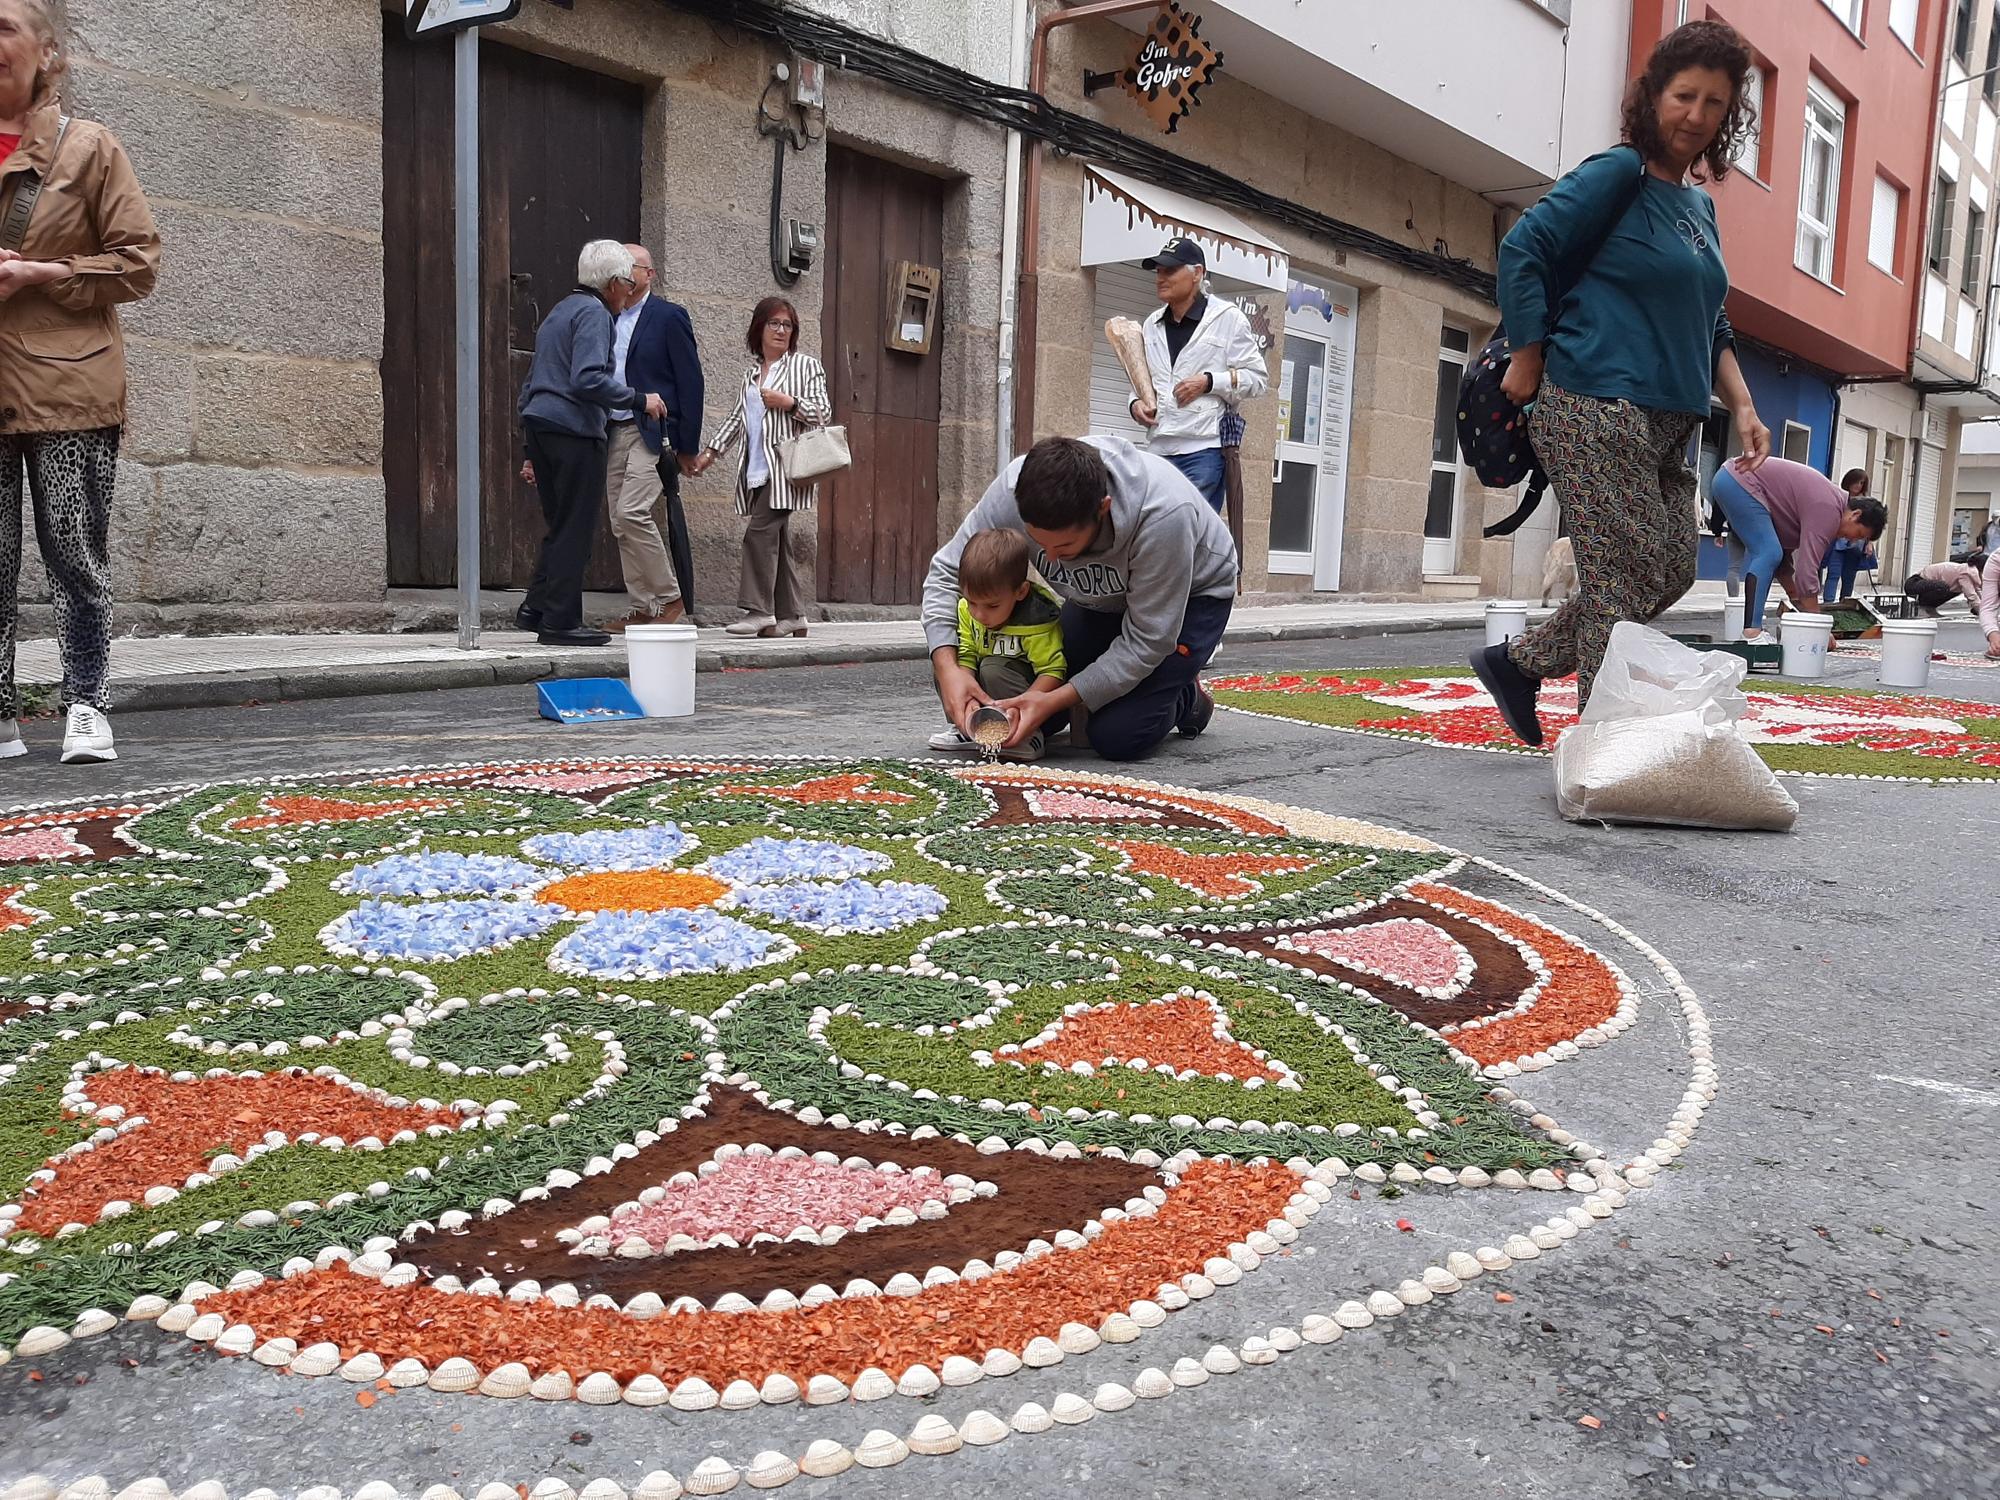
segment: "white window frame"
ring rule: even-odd
[[[1453,478],[1450,533],[1442,538],[1423,537],[1423,571],[1426,576],[1450,576],[1456,573],[1458,544],[1463,524],[1465,467],[1454,429],[1451,445],[1451,462],[1432,460],[1427,475],[1426,503],[1428,507],[1428,478],[1442,472],[1451,474]],[[1476,340],[1469,329],[1445,323],[1439,337],[1438,362],[1458,364],[1461,381],[1464,371],[1476,356]],[[1454,349],[1446,341],[1446,334],[1455,333],[1466,339],[1466,349]]]
[[[1767,181],[1763,158],[1763,146],[1766,130],[1765,103],[1768,93],[1768,73],[1763,67],[1753,62],[1745,77],[1744,97],[1754,108],[1755,125],[1739,140],[1731,159],[1731,165],[1761,183]]]
[[[1890,30],[1906,47],[1915,52],[1921,0],[1890,0],[1889,18],[1888,22]]]
[[[1792,460],[1809,464],[1813,434],[1813,430],[1809,425],[1788,419],[1784,421],[1779,443],[1775,451],[1776,456],[1791,458],[1792,436],[1795,432],[1804,434],[1805,458]]]
[[[1823,0],[1823,2],[1835,15],[1847,29],[1857,37],[1861,36],[1865,0]]]
[[[1895,183],[1878,172],[1875,177],[1870,220],[1868,257],[1869,263],[1890,276],[1896,276],[1896,254],[1902,238],[1905,191]]]
[[[1836,228],[1840,210],[1846,105],[1815,80],[1809,79],[1803,147],[1797,238],[1795,244],[1795,266],[1830,286],[1833,280]],[[1812,177],[1810,165],[1816,143],[1827,148],[1830,161],[1830,201],[1808,205]],[[1815,209],[1823,206],[1831,210],[1822,217]]]

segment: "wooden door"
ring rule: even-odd
[[[482,583],[491,588],[523,588],[531,577],[543,526],[536,494],[517,477],[523,451],[516,409],[540,320],[573,286],[577,251],[590,238],[636,239],[639,231],[644,93],[634,85],[489,42],[481,47]],[[451,47],[430,39],[411,43],[396,18],[385,17],[385,440],[391,583],[397,586],[448,586],[456,580],[452,106]],[[585,584],[590,589],[622,588],[615,544],[601,519]]]
[[[942,314],[931,352],[919,356],[886,348],[887,321],[892,309],[890,279],[898,261],[943,266],[943,182],[847,149],[831,147],[827,165],[828,213],[824,350],[835,419],[848,427],[854,466],[821,488],[816,587],[820,601],[907,604],[919,601],[924,574],[936,544]],[[953,294],[947,282],[940,300]]]

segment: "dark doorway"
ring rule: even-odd
[[[925,570],[936,545],[942,315],[937,340],[925,355],[886,348],[890,275],[899,261],[942,267],[944,182],[850,150],[832,147],[827,162],[828,226],[824,316],[825,360],[836,419],[847,424],[854,464],[822,489],[823,509],[818,528],[817,591],[821,601],[904,604],[918,601]]]
[[[482,583],[495,589],[526,586],[542,530],[536,496],[517,477],[522,453],[515,407],[540,319],[573,286],[576,252],[590,238],[636,239],[639,231],[644,93],[638,86],[490,42],[481,47]],[[385,347],[382,364],[390,585],[439,588],[456,582],[452,118],[454,90],[450,44],[406,39],[400,17],[384,16]],[[616,590],[623,585],[607,524],[600,522],[587,588]]]

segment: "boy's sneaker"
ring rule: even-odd
[[[929,749],[936,752],[950,752],[973,751],[979,748],[974,742],[954,727],[948,727],[930,736],[928,743]]]
[[[66,764],[110,762],[118,759],[107,715],[92,706],[79,704],[69,708],[66,730],[60,760]]]
[[[27,754],[26,746],[21,738],[17,720],[8,719],[0,722],[0,759],[18,758]]]
[[[1004,748],[996,752],[999,759],[1012,762],[1032,762],[1041,760],[1045,753],[1046,743],[1045,736],[1041,731],[1037,731],[1020,744],[1011,748]]]
[[[1535,703],[1541,682],[1512,662],[1506,642],[1472,652],[1470,662],[1479,680],[1492,696],[1506,724],[1516,737],[1529,746],[1541,746],[1544,738]]]

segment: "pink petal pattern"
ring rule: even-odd
[[[0,835],[0,862],[36,860],[57,860],[89,857],[90,850],[78,840],[69,827],[46,827]]]
[[[1455,995],[1469,979],[1473,961],[1465,948],[1439,928],[1412,918],[1400,918],[1356,927],[1289,935],[1284,945],[1363,970],[1404,986]]]
[[[1119,802],[1085,793],[1063,790],[1025,790],[1023,795],[1030,808],[1041,818],[1053,821],[1159,821],[1165,816],[1159,809]]]
[[[633,1236],[659,1247],[673,1235],[686,1235],[704,1243],[720,1234],[744,1243],[759,1232],[782,1238],[797,1229],[854,1228],[865,1218],[882,1218],[897,1208],[919,1211],[928,1203],[947,1204],[952,1192],[933,1168],[891,1173],[878,1168],[837,1164],[801,1157],[752,1156],[747,1154],[724,1159],[715,1171],[693,1183],[667,1184],[661,1202],[612,1216],[609,1234],[614,1246]]]
[[[649,769],[525,773],[495,779],[490,783],[494,788],[542,791],[557,794],[585,793],[633,785],[651,779],[658,772]]]

